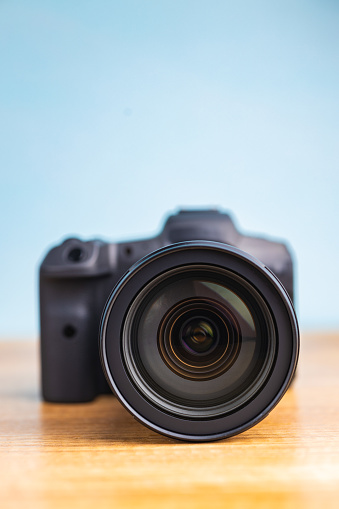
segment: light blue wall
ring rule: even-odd
[[[339,143],[339,3],[332,0],[254,1],[77,1],[7,1],[0,2],[0,169],[1,173],[0,336],[35,335],[38,329],[37,294],[37,266],[45,250],[66,235],[99,236],[114,240],[145,236],[157,232],[167,212],[181,206],[218,206],[232,211],[241,229],[288,239],[297,257],[298,309],[302,328],[339,327],[338,299]]]

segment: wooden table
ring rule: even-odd
[[[309,507],[320,508],[339,507],[339,334],[303,334],[301,355],[298,374],[294,384],[274,411],[260,424],[239,436],[219,442],[200,444],[188,444],[169,439],[152,432],[136,422],[112,396],[102,396],[90,404],[67,405],[41,403],[39,393],[38,344],[30,342],[0,342],[0,508],[101,508],[206,508],[280,508]]]

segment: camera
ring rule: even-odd
[[[153,430],[174,438],[198,442],[225,438],[246,430],[264,418],[279,401],[289,386],[295,372],[299,350],[299,336],[297,319],[293,306],[293,262],[287,244],[239,233],[230,215],[216,210],[185,210],[169,216],[161,232],[156,237],[129,242],[109,243],[99,240],[83,241],[77,238],[69,238],[49,251],[40,265],[41,376],[43,399],[52,402],[88,402],[100,394],[112,392],[136,419]]]

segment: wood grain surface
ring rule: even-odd
[[[224,441],[202,444],[181,443],[154,433],[135,421],[112,396],[102,396],[92,403],[72,405],[50,404],[42,402],[39,395],[38,344],[31,342],[0,342],[0,508],[109,508],[220,508],[300,508],[339,507],[339,334],[303,334],[301,354],[297,377],[294,384],[277,407],[264,421],[245,433]]]

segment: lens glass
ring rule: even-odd
[[[269,378],[274,362],[277,345],[274,323],[269,308],[257,290],[247,280],[236,274],[222,268],[206,265],[202,266],[192,265],[172,269],[152,280],[140,291],[129,308],[124,324],[122,340],[122,352],[125,366],[131,380],[142,395],[155,406],[170,414],[191,419],[210,419],[233,411],[246,403],[258,393]]]
[[[189,320],[182,328],[180,332],[180,342],[185,349],[187,351],[194,355],[202,354],[213,348],[216,342],[216,332],[214,327],[208,320],[204,320],[204,317],[196,317]]]

